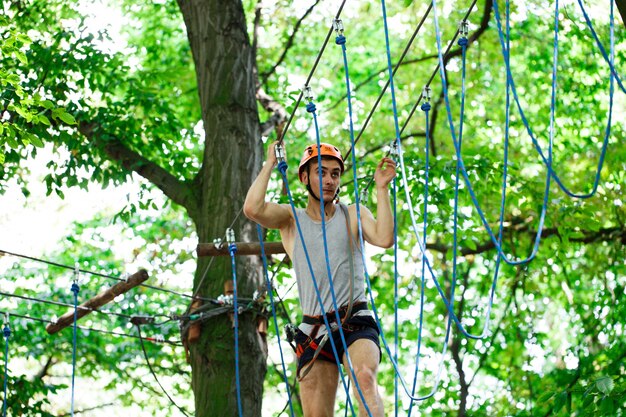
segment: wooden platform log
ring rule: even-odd
[[[118,283],[81,304],[77,311],[77,320],[87,315],[113,300],[116,297],[125,293],[144,282],[148,279],[148,275],[147,271],[143,269],[132,275],[126,280]],[[56,323],[51,323],[46,326],[46,331],[50,334],[54,334],[74,323],[74,310],[72,309],[59,318]]]
[[[228,246],[225,242],[219,249],[212,243],[199,243],[197,249],[197,254],[199,257],[206,256],[229,256]],[[236,242],[237,250],[236,255],[261,255],[260,244],[259,242]],[[266,255],[285,253],[285,251],[282,242],[266,242],[264,245]]]

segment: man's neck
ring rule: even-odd
[[[309,196],[308,203],[306,209],[306,211],[310,218],[317,221],[321,221],[321,202]],[[336,204],[332,201],[330,202],[324,202],[324,210],[325,218],[327,219],[331,218],[334,214],[336,209]]]

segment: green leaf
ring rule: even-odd
[[[614,388],[614,384],[613,379],[607,376],[608,377],[603,377],[597,380],[595,384],[596,384],[596,386],[600,392],[606,395],[610,393],[613,389]]]
[[[15,56],[22,64],[27,65],[28,65],[28,61],[26,55],[21,51],[17,50],[13,52]]]
[[[586,395],[583,400],[582,408],[585,409],[589,407],[590,405],[594,404],[595,400],[595,396],[593,395]]]
[[[31,143],[36,147],[42,148],[43,146],[44,148],[44,144],[41,140],[37,135],[31,135],[29,138]]]
[[[556,413],[562,409],[565,405],[567,400],[567,393],[568,392],[564,391],[557,395],[553,409],[553,412]]]
[[[77,124],[75,118],[70,114],[64,111],[58,115],[58,116],[61,120],[67,124],[72,125],[73,125]]]
[[[47,126],[51,126],[51,124],[49,120],[46,116],[42,114],[38,114],[37,117],[37,122],[41,124],[43,124]]]
[[[610,416],[614,416],[615,409],[615,405],[613,399],[608,396],[604,396],[600,403],[600,411],[603,415]]]

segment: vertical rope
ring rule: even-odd
[[[5,320],[3,330],[3,335],[5,339],[5,363],[4,378],[3,389],[4,393],[3,402],[3,412],[2,416],[7,417],[7,411],[8,399],[7,395],[8,389],[8,373],[9,351],[9,339],[11,335],[10,325],[9,327],[8,312],[5,316]]]
[[[287,192],[288,200],[292,210],[299,238],[302,245],[308,269],[311,275],[317,299],[321,309],[322,317],[328,333],[330,335],[332,330],[324,307],[319,288],[312,266],[310,257],[306,247],[301,227],[299,222],[295,205],[286,174],[287,169],[287,165],[285,161],[282,161],[276,166],[281,175]],[[329,339],[335,360],[337,363],[339,373],[342,383],[342,384],[347,394],[347,401],[354,417],[355,413],[350,397],[348,386],[347,386],[344,375],[341,369],[341,362],[333,339],[331,336]]]
[[[273,321],[276,332],[277,340],[280,354],[283,377],[288,397],[288,403],[290,411],[290,415],[294,417],[294,412],[291,397],[291,392],[282,348],[275,306],[274,301],[272,285],[268,275],[267,259],[265,251],[263,235],[261,226],[257,224],[257,231],[260,244],[261,255],[264,271],[264,276],[266,281],[267,291],[269,295]]]
[[[71,399],[71,406],[70,415],[73,417],[74,415],[75,386],[76,363],[77,347],[77,341],[78,299],[78,295],[80,288],[78,284],[78,265],[75,270],[74,281],[71,287],[71,291],[74,295],[74,312],[73,331],[72,354],[72,358]]]
[[[398,358],[399,345],[398,320],[398,301],[399,297],[398,286],[398,279],[399,275],[398,270],[398,246],[397,227],[398,223],[397,216],[397,189],[396,178],[394,178],[392,182],[392,194],[394,238],[393,246],[394,258],[394,354],[393,359],[397,364]],[[397,373],[394,373],[394,409],[395,417],[398,417],[399,413],[399,390],[398,377]]]
[[[326,264],[329,287],[331,297],[336,319],[338,325],[337,332],[339,333],[349,371],[352,374],[354,387],[361,399],[368,416],[372,416],[355,374],[344,333],[341,324],[342,323],[340,315],[339,307],[334,289],[332,273],[330,266],[330,262],[328,254],[328,248],[326,230],[326,223],[323,190],[322,170],[321,145],[319,131],[319,127],[315,110],[315,106],[313,102],[307,103],[307,111],[312,114],[315,126],[316,136],[316,141],[318,152],[317,156],[318,168],[320,203],[321,227],[323,239],[324,253]],[[332,332],[329,331],[328,336],[331,342],[333,341]],[[349,390],[345,390],[348,397],[350,396]],[[343,46],[345,49],[345,41]],[[347,238],[351,239],[351,235]]]
[[[235,255],[237,251],[236,245],[234,242],[234,233],[231,229],[227,229],[227,239],[229,243],[229,247],[228,247],[231,259],[233,286],[234,329],[235,349],[235,367],[236,389],[237,404],[239,417],[243,417],[241,396],[240,377],[239,354],[239,324],[238,315],[239,317],[238,305],[237,280]]]

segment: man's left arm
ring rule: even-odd
[[[390,204],[389,189],[389,184],[396,175],[396,165],[393,159],[385,157],[381,160],[377,166],[374,178],[376,186],[377,208],[377,217],[375,218],[369,210],[365,209],[362,214],[362,223],[364,238],[367,242],[373,245],[385,248],[392,247],[394,240],[394,231],[393,216]]]

